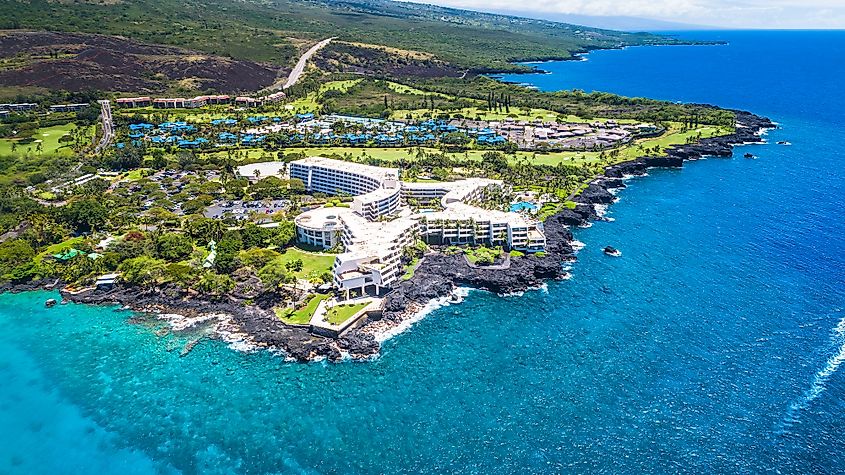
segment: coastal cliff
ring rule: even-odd
[[[624,178],[644,175],[649,168],[679,168],[686,161],[699,159],[706,156],[732,157],[734,145],[763,142],[760,132],[776,127],[771,120],[745,111],[734,111],[738,120],[734,134],[703,139],[693,144],[678,145],[668,148],[663,156],[645,156],[608,167],[603,175],[597,177],[579,194],[572,199],[577,203],[573,210],[566,208],[544,220],[544,229],[547,241],[547,250],[544,256],[527,256],[510,260],[510,268],[490,270],[470,266],[462,256],[429,255],[415,272],[414,277],[387,296],[383,319],[397,324],[410,317],[408,309],[417,308],[429,301],[449,296],[460,286],[482,289],[501,294],[513,293],[536,287],[548,280],[565,278],[566,273],[561,263],[575,259],[570,227],[585,225],[600,218],[595,208],[596,204],[605,205],[615,202],[615,197],[610,190],[625,187]],[[365,327],[352,332],[365,332]]]
[[[563,263],[575,260],[571,227],[585,225],[600,218],[595,205],[608,205],[616,201],[611,189],[625,187],[624,178],[645,174],[650,167],[682,167],[684,161],[700,159],[705,156],[730,157],[736,144],[762,142],[761,131],[775,126],[770,120],[747,112],[735,111],[737,118],[736,132],[730,135],[703,139],[696,143],[670,147],[663,156],[645,156],[609,167],[576,196],[572,197],[576,204],[572,209],[564,208],[545,220],[546,250],[543,254],[507,258],[504,263],[484,268],[470,264],[464,256],[432,253],[425,256],[411,279],[400,284],[385,297],[383,312],[378,317],[365,317],[357,327],[334,339],[311,334],[305,326],[286,325],[273,313],[274,295],[267,294],[253,300],[241,295],[232,294],[218,300],[211,300],[171,285],[147,289],[120,284],[108,290],[91,289],[76,293],[63,290],[63,296],[70,301],[89,304],[119,304],[136,311],[158,314],[182,330],[189,329],[201,324],[212,327],[212,333],[223,340],[246,348],[278,351],[297,362],[325,358],[338,361],[348,355],[357,359],[378,355],[385,334],[414,320],[417,311],[433,300],[449,298],[460,287],[478,288],[499,294],[510,294],[541,286],[545,281],[566,278]],[[1,287],[0,291],[24,291],[42,288],[62,288],[61,281],[42,281]]]

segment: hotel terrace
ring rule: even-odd
[[[323,207],[307,211],[296,217],[297,239],[302,243],[326,249],[342,244],[346,252],[337,255],[333,267],[334,284],[341,292],[380,293],[398,282],[401,275],[401,258],[403,249],[419,238],[428,243],[440,245],[489,245],[529,252],[536,252],[545,250],[545,238],[540,223],[519,213],[483,209],[466,203],[484,198],[486,192],[506,186],[502,181],[476,178],[450,182],[426,183],[399,182],[399,170],[319,157],[311,157],[288,164],[288,177],[302,180],[309,192],[354,196],[351,207]],[[256,168],[282,176],[282,167],[275,162],[271,164],[255,164],[239,167],[238,173],[250,179]],[[437,205],[441,210],[416,213],[403,204],[412,199],[425,205]]]

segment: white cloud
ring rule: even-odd
[[[629,16],[733,28],[845,28],[845,0],[632,0],[539,0],[517,4],[512,0],[411,0],[418,2],[484,11],[574,14],[602,16]]]

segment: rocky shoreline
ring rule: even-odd
[[[735,111],[737,115],[737,131],[732,135],[703,139],[697,143],[670,147],[662,157],[646,156],[608,167],[603,175],[596,178],[574,199],[576,206],[572,209],[566,208],[545,220],[544,227],[548,247],[542,256],[530,255],[511,259],[508,268],[487,269],[471,266],[462,255],[429,254],[424,258],[411,279],[402,283],[385,297],[383,314],[378,318],[365,317],[361,324],[335,339],[313,335],[305,327],[286,325],[274,315],[272,308],[275,303],[273,295],[263,295],[253,302],[243,296],[229,295],[225,300],[210,300],[178,288],[166,286],[148,290],[120,285],[108,290],[91,289],[72,293],[55,279],[0,286],[0,291],[18,292],[45,289],[61,289],[66,300],[78,303],[102,305],[116,304],[135,311],[153,314],[168,322],[175,331],[189,330],[196,324],[210,325],[215,336],[239,349],[277,351],[296,361],[310,361],[323,358],[335,361],[348,357],[367,358],[379,354],[382,341],[419,318],[419,314],[431,301],[448,301],[460,286],[481,289],[500,294],[510,294],[538,287],[548,281],[568,277],[562,263],[576,260],[571,227],[584,226],[601,218],[595,207],[613,203],[615,198],[611,190],[625,187],[624,178],[644,175],[647,169],[657,167],[682,167],[684,161],[700,159],[704,156],[731,157],[736,144],[763,142],[760,132],[775,126],[770,120],[744,111]]]
[[[512,260],[510,269],[487,270],[470,267],[461,256],[429,255],[416,270],[413,278],[401,284],[386,300],[383,318],[397,325],[414,316],[405,309],[414,307],[418,308],[431,300],[448,297],[459,287],[464,286],[486,290],[500,294],[514,293],[537,287],[547,280],[562,279],[567,276],[562,263],[576,259],[570,227],[583,226],[600,219],[596,206],[612,204],[616,199],[611,190],[625,188],[625,178],[646,175],[648,168],[681,168],[684,161],[701,159],[706,156],[732,157],[735,144],[762,143],[761,133],[776,126],[771,120],[745,111],[735,111],[737,118],[737,125],[735,134],[703,139],[696,143],[670,147],[664,156],[645,156],[608,167],[603,175],[595,178],[582,193],[572,198],[576,203],[575,209],[565,209],[547,219],[544,224],[547,242],[547,251],[544,257],[530,256]]]

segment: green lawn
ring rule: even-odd
[[[0,139],[0,155],[13,155],[22,156],[26,154],[37,154],[37,146],[40,140],[43,148],[40,154],[44,155],[48,155],[56,153],[71,154],[73,149],[67,144],[59,144],[58,139],[67,134],[76,126],[73,123],[69,124],[37,129],[31,137],[35,141],[28,143],[21,143],[21,140],[29,137],[23,137],[15,139]],[[17,143],[16,149],[13,153],[12,148],[13,143]],[[90,134],[90,128],[85,132]]]
[[[331,81],[324,83],[320,85],[319,93],[321,95],[327,91],[332,90],[336,90],[345,93],[352,87],[360,83],[363,79],[351,79],[349,80]]]
[[[413,277],[418,264],[419,264],[420,258],[414,258],[411,263],[407,267],[405,273],[402,275],[401,280],[408,280]]]
[[[324,254],[308,252],[295,248],[289,248],[278,258],[283,264],[297,259],[301,259],[303,263],[303,267],[301,271],[294,273],[297,278],[307,280],[318,277],[325,272],[330,272],[335,260],[335,256],[331,254]]]
[[[362,302],[364,303],[346,304],[337,305],[327,310],[326,321],[334,325],[340,325],[367,306],[370,302]]]
[[[77,248],[85,242],[85,238],[80,236],[81,237],[76,237],[70,238],[60,243],[50,245],[35,257],[35,262],[41,262],[45,258],[71,248]]]
[[[304,307],[295,310],[293,309],[274,309],[275,313],[283,322],[291,324],[308,324],[310,321],[320,302],[329,298],[329,295],[325,294],[313,294]]]
[[[126,173],[122,178],[129,181],[135,181],[145,177],[149,174],[152,174],[152,170],[148,168],[140,168],[138,169],[132,170]]]

